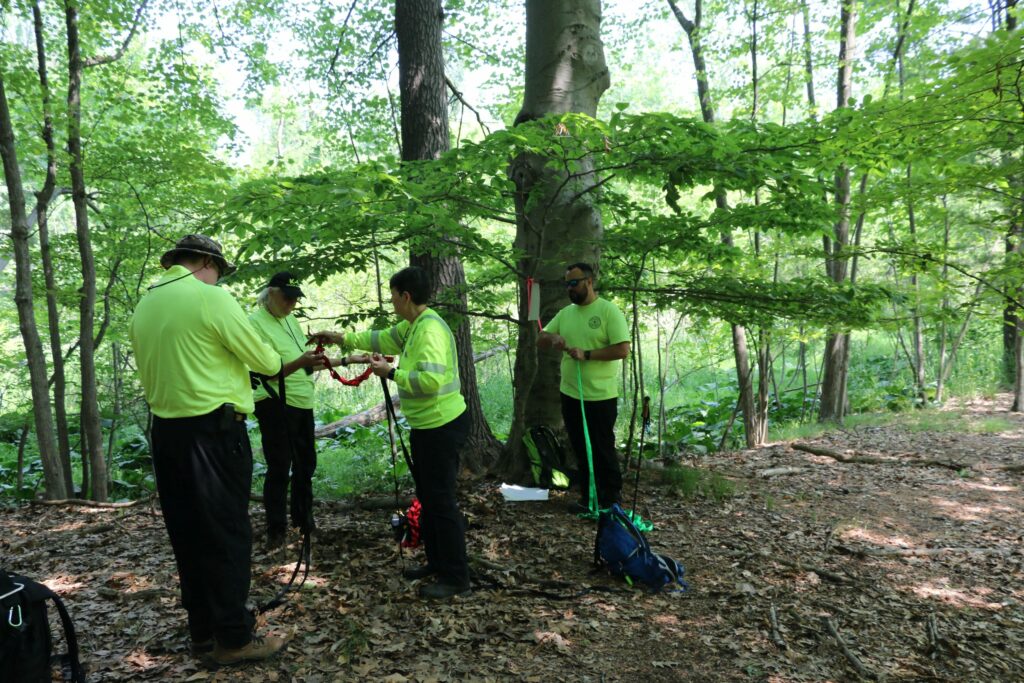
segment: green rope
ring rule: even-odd
[[[598,520],[599,513],[593,462],[593,457],[592,448],[586,416],[582,382],[582,362],[577,359],[576,368],[578,392],[580,400],[583,430],[587,456],[587,461],[589,472],[589,511],[585,513],[580,513],[579,517]]]
[[[579,518],[598,520],[600,512],[606,512],[607,508],[599,509],[598,504],[594,471],[592,447],[586,417],[585,406],[583,394],[581,362],[577,360],[576,368],[577,374],[577,384],[580,400],[584,437],[586,448],[589,473],[589,511],[577,514]],[[644,519],[635,511],[626,511],[627,515],[641,532],[647,532],[653,529],[653,523]]]

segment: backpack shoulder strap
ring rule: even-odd
[[[20,583],[24,583],[25,591],[28,598],[34,601],[50,600],[55,605],[63,627],[68,651],[61,659],[64,678],[72,683],[86,683],[86,678],[79,659],[79,651],[76,632],[70,616],[61,598],[45,585],[27,578],[14,575],[13,579]]]
[[[51,593],[51,599],[56,607],[64,630],[68,653],[62,659],[62,666],[65,678],[73,683],[86,683],[85,675],[80,662],[77,638],[73,623],[62,600],[55,594]]]

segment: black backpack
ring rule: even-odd
[[[74,683],[85,683],[86,679],[79,660],[77,640],[73,624],[64,605],[58,596],[45,586],[22,576],[12,575],[0,568],[0,670],[2,679],[22,683],[49,683],[52,679],[52,670],[55,663],[60,663],[64,680]],[[51,658],[52,645],[46,605],[48,599],[53,601],[63,626],[68,649],[67,655]]]
[[[535,483],[542,488],[564,489],[569,487],[577,477],[576,473],[571,470],[565,452],[557,438],[550,428],[544,425],[538,425],[528,429],[523,438],[531,464],[531,469]]]

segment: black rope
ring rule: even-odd
[[[302,581],[299,585],[304,585],[309,574],[311,561],[312,500],[308,500],[308,506],[304,504],[305,512],[305,518],[301,521],[302,541],[298,558],[291,576],[286,585],[282,588],[265,604],[257,607],[257,615],[265,613],[282,605],[287,602],[286,596],[294,587],[296,578],[301,568],[305,567]],[[270,398],[278,405],[282,415],[282,423],[292,465],[293,477],[299,472],[298,463],[288,424],[284,370],[282,362],[281,371],[278,375],[278,390],[275,392],[264,375],[256,375]]]

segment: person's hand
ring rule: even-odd
[[[317,370],[325,368],[323,353],[317,353],[314,349],[303,353],[299,358],[299,367],[308,367]]]
[[[581,361],[585,359],[585,351],[577,347],[573,347],[566,349],[566,353],[575,360]]]
[[[381,354],[373,354],[369,361],[373,374],[379,377],[387,377],[392,368],[386,359]]]
[[[347,363],[350,364],[366,364],[370,363],[371,359],[370,354],[351,354],[346,357]]]
[[[344,338],[344,333],[329,331],[320,331],[318,332],[307,334],[307,345],[315,343],[320,345],[333,344],[341,345]]]

